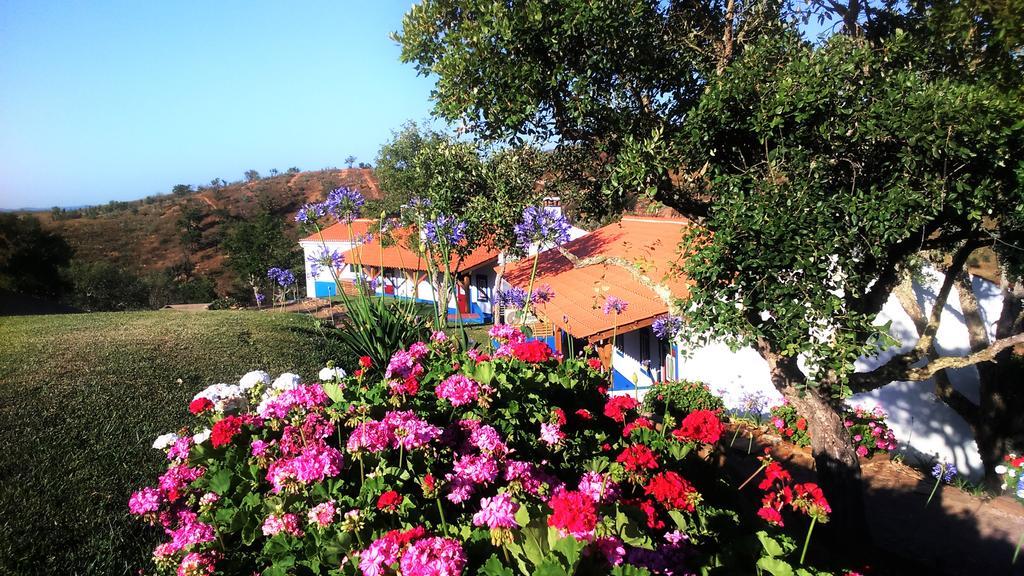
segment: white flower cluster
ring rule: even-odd
[[[205,398],[214,404],[214,411],[219,414],[238,412],[245,409],[248,405],[250,393],[271,383],[270,375],[263,371],[252,371],[242,376],[238,384],[217,383],[209,386],[194,396],[193,400]],[[172,447],[181,437],[174,433],[167,433],[156,438],[153,444],[153,449],[166,450]],[[299,377],[293,374],[284,374],[275,381],[276,386],[279,382],[283,386],[290,385],[294,387],[298,385]],[[200,444],[208,439],[211,433],[210,428],[206,428],[191,437],[194,444]]]
[[[345,370],[338,368],[325,367],[319,371],[319,378],[321,382],[327,382],[335,380],[335,379],[340,380],[346,377],[347,374]]]
[[[172,446],[180,439],[179,435],[174,433],[167,433],[157,437],[152,445],[154,449],[163,450],[169,449]]]

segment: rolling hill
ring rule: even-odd
[[[60,233],[75,250],[75,259],[83,261],[108,261],[140,274],[165,270],[189,260],[194,266],[194,273],[214,278],[219,293],[227,293],[233,280],[220,244],[231,222],[248,217],[266,206],[285,221],[287,237],[297,241],[301,234],[293,215],[303,203],[322,200],[331,189],[342,186],[358,189],[369,199],[380,199],[382,195],[372,168],[349,168],[281,174],[253,181],[201,187],[191,192],[152,196],[139,200],[71,210],[34,212],[45,228]],[[186,240],[185,229],[191,227],[191,241]]]

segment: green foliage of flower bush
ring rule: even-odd
[[[453,338],[436,332],[429,343],[417,342],[393,354],[385,368],[364,357],[351,377],[325,368],[318,383],[302,383],[294,374],[249,373],[236,385],[214,385],[196,395],[188,409],[199,418],[156,442],[168,455],[168,469],[157,482],[131,495],[131,512],[166,531],[164,542],[153,551],[159,573],[363,574],[368,575],[488,574],[678,574],[683,568],[735,575],[755,572],[813,574],[820,572],[794,569],[796,542],[781,530],[784,509],[797,513],[792,524],[806,525],[806,518],[827,522],[828,505],[814,484],[790,485],[793,479],[775,462],[754,494],[763,507],[756,515],[741,505],[746,497],[719,482],[722,472],[696,454],[716,445],[723,429],[714,411],[696,410],[682,414],[679,426],[666,427],[629,396],[608,397],[601,391],[606,379],[580,358],[556,359],[543,342],[525,342],[519,331],[504,329],[506,340],[495,353],[461,349]]]
[[[328,357],[343,360],[340,348],[321,336],[306,316],[244,312],[192,312],[156,312],[83,314],[0,318],[0,443],[4,448],[0,473],[0,574],[134,574],[150,555],[159,533],[139,526],[123,507],[132,490],[157,474],[162,459],[150,446],[153,436],[181,425],[187,403],[197,389],[215,380],[241,375],[254,366],[276,371],[295,368],[309,374],[320,368]]]
[[[657,382],[653,387],[644,397],[643,404],[645,411],[654,414],[668,414],[678,420],[694,410],[707,410],[718,412],[724,411],[724,404],[721,398],[712,393],[706,383],[682,380],[678,381]]]

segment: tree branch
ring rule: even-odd
[[[974,242],[966,241],[957,251],[954,255],[950,265],[945,272],[945,276],[932,308],[928,323],[911,354],[920,357],[931,348],[941,320],[941,315],[953,286],[959,277],[970,254],[977,246]]]
[[[1020,333],[1013,336],[997,340],[988,347],[982,350],[963,357],[941,357],[921,367],[909,370],[904,380],[919,381],[928,379],[939,370],[951,368],[960,368],[992,360],[1000,352],[1006,348],[1020,344],[1024,344],[1024,333]]]

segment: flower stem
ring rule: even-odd
[[[534,284],[539,260],[540,246],[538,246],[538,251],[535,253],[527,296],[524,305],[522,315],[522,324],[526,324],[532,302]]]
[[[1015,564],[1017,560],[1022,544],[1024,544],[1024,533],[1022,533],[1017,542],[1014,554],[1012,559],[1011,564]]]
[[[435,496],[435,500],[439,514],[443,529],[443,531],[446,535],[448,531],[447,529],[447,525],[441,501],[439,496]]]
[[[806,536],[801,554],[799,563],[803,566],[805,557],[809,544],[813,530],[816,523],[817,517],[812,515],[810,525]]]
[[[941,482],[942,474],[940,469],[940,473],[936,479],[935,485],[934,485],[932,490],[926,502],[925,506],[928,506],[932,500]]]
[[[763,470],[768,466],[766,464],[762,464],[759,468],[738,487],[737,490],[741,490],[752,480]]]

